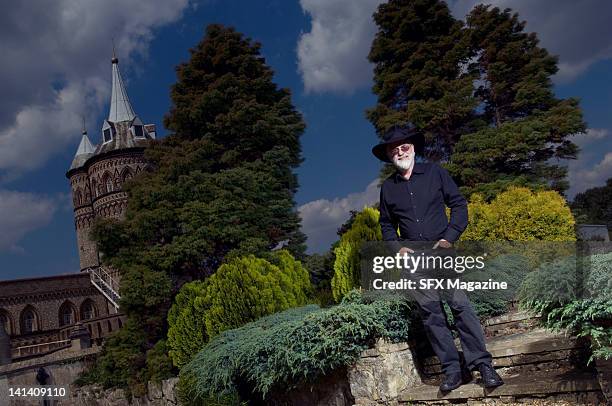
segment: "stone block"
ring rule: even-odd
[[[420,382],[420,378],[410,349],[406,343],[392,344],[379,340],[374,348],[380,355],[376,357],[369,356],[371,351],[365,353],[348,372],[348,377],[352,395],[363,402],[366,398],[375,402],[388,402],[397,400],[400,393]]]

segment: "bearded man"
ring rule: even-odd
[[[382,183],[380,193],[380,224],[384,241],[411,241],[414,249],[425,241],[432,250],[451,249],[454,242],[458,240],[468,223],[467,203],[447,170],[436,164],[415,161],[416,152],[423,147],[422,137],[414,126],[403,128],[393,128],[384,135],[383,141],[371,149],[373,154],[382,161],[393,164],[397,170]],[[440,386],[441,392],[447,392],[473,380],[472,371],[478,369],[485,387],[490,388],[502,385],[503,381],[493,368],[491,355],[486,349],[483,331],[479,320],[464,291],[456,290],[446,300],[452,312],[459,335],[464,356],[464,363],[460,358],[453,339],[439,293],[431,290],[409,292],[417,302],[427,336],[435,353],[441,362],[444,378]],[[415,251],[408,246],[398,250],[401,255],[410,255]],[[445,206],[450,207],[450,222],[446,217]]]

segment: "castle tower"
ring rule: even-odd
[[[156,138],[155,125],[151,124],[145,125],[135,113],[130,102],[119,69],[118,60],[113,54],[112,63],[112,85],[109,115],[102,125],[100,144],[96,146],[92,145],[85,130],[71,166],[66,175],[70,182],[73,200],[75,224],[81,271],[101,266],[100,256],[95,243],[91,237],[91,230],[95,220],[99,218],[123,218],[127,207],[127,194],[121,190],[124,182],[146,168],[147,164],[144,158],[144,150],[151,140]]]

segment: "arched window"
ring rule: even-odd
[[[97,197],[98,195],[98,190],[97,183],[95,179],[92,179],[91,184],[92,185],[91,189],[93,192],[93,197]]]
[[[6,312],[2,311],[1,313],[0,311],[0,322],[4,327],[5,332],[9,335],[12,333],[11,322],[10,324],[10,319]]]
[[[110,175],[111,174],[106,173],[103,177],[104,192],[107,193],[109,193],[113,191],[114,189],[112,178]]]
[[[60,326],[64,326],[74,324],[76,321],[76,313],[73,305],[69,302],[65,302],[60,306],[59,317],[59,322]]]
[[[22,333],[31,333],[38,330],[38,319],[36,313],[31,306],[23,310],[20,317],[21,325],[21,329]]]
[[[132,173],[130,169],[131,168],[125,168],[121,176],[122,182],[124,182],[132,178]]]
[[[86,299],[81,306],[81,319],[83,320],[87,320],[92,319],[96,317],[96,310],[93,302],[89,299]]]
[[[80,189],[77,189],[76,193],[75,194],[75,199],[76,205],[81,205],[83,201],[83,197]]]

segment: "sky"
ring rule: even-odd
[[[102,120],[108,115],[113,41],[132,106],[145,123],[156,123],[159,135],[164,136],[163,117],[170,107],[169,88],[176,81],[175,66],[189,59],[189,49],[201,41],[205,27],[212,22],[229,25],[262,44],[262,54],[275,72],[274,82],[291,90],[294,103],[303,115],[308,127],[301,139],[305,161],[297,171],[300,184],[296,199],[303,230],[308,236],[308,252],[324,252],[337,237],[336,231],[350,213],[378,200],[377,177],[381,165],[369,151],[378,138],[363,112],[377,101],[371,91],[373,70],[366,57],[376,28],[371,17],[381,0],[145,0],[39,0],[30,2],[12,2],[0,16],[0,146],[0,280],[79,272],[70,188],[65,175],[79,143],[83,119],[92,142],[100,143]],[[578,159],[568,163],[570,186],[568,197],[592,187],[603,185],[612,174],[612,43],[612,2],[589,0],[494,0],[489,3],[514,9],[527,24],[526,31],[538,33],[542,46],[559,57],[559,73],[553,78],[557,97],[579,97],[588,131],[572,138],[582,149]],[[454,16],[462,19],[478,1],[458,0],[448,2]]]

